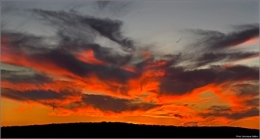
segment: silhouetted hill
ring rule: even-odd
[[[40,137],[47,138],[49,137],[70,138],[74,137],[79,138],[85,138],[89,137],[94,138],[98,137],[103,138],[114,138],[119,137],[126,138],[137,137],[141,138],[144,137],[155,138],[159,137],[163,138],[165,137],[172,138],[177,137],[194,138],[198,137],[219,138],[236,138],[236,136],[246,137],[251,136],[251,138],[259,137],[259,130],[234,127],[184,127],[170,126],[148,125],[141,125],[122,123],[116,123],[103,122],[99,123],[77,123],[55,124],[41,125],[21,126],[1,127],[1,137],[4,138],[17,138],[15,137],[27,138],[31,137],[36,138],[42,138]]]

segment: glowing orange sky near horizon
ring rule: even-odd
[[[172,125],[181,126],[183,125],[181,120],[170,118],[164,117],[142,116],[137,116],[115,117],[117,118],[109,117],[99,117],[80,115],[75,115],[75,114],[67,116],[63,115],[52,114],[52,109],[39,105],[34,105],[23,103],[18,102],[11,100],[1,98],[2,107],[1,112],[2,113],[1,120],[1,126],[6,126],[27,125],[42,124],[59,123],[82,122],[100,122],[104,121],[119,122],[127,122],[137,124],[149,124],[168,125]],[[251,117],[235,121],[228,124],[230,126],[241,126],[246,128],[259,129],[259,116],[254,116],[256,117]],[[225,119],[217,119],[210,122],[201,123],[198,125],[205,126],[209,125],[214,126],[223,125],[227,125]]]

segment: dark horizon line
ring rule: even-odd
[[[236,137],[249,138],[259,138],[259,129],[249,129],[240,127],[236,127],[218,126],[219,127],[207,126],[202,127],[198,126],[190,126],[186,127],[182,126],[149,125],[118,122],[106,122],[96,122],[88,123],[84,122],[78,123],[70,123],[38,125],[24,126],[2,127],[1,129],[2,133],[1,137],[6,138],[14,138],[18,137],[33,138],[92,138],[90,137],[99,138],[146,138],[174,138],[178,137],[185,138],[196,138],[200,137],[207,138],[232,138]]]
[[[249,129],[260,130],[260,129],[256,128],[249,128],[237,126],[228,126],[222,125],[224,126],[218,125],[219,126],[209,125],[196,125],[192,126],[178,125],[168,125],[152,124],[139,123],[123,122],[117,122],[105,121],[101,121],[99,122],[68,122],[54,123],[38,124],[22,125],[3,126],[1,126],[1,128],[10,127],[18,127],[35,126],[42,126],[55,125],[72,124],[98,124],[102,123],[111,124],[121,124],[136,125],[153,126],[160,126],[164,127],[162,126],[169,127],[196,127],[201,128],[199,127],[203,128],[207,127],[211,128],[212,127],[214,128],[223,127],[221,128],[226,127],[234,128]]]

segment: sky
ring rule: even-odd
[[[55,1],[1,1],[1,122],[1,126],[78,122],[99,122],[104,121],[143,124],[172,125],[180,126],[195,122],[200,126],[233,126],[259,129],[259,2],[254,0],[244,1],[135,1]]]

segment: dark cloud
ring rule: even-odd
[[[249,96],[255,97],[259,95],[259,84],[258,82],[256,83],[240,83],[233,85],[235,91],[236,91],[238,96],[240,97]]]
[[[127,84],[114,85],[109,83],[110,82],[106,82],[106,84],[110,87],[109,90],[111,90],[113,92],[119,92],[125,95],[127,95],[129,90],[130,90],[130,86]]]
[[[43,74],[36,73],[32,74],[31,74],[32,71],[28,71],[30,72],[30,74],[27,73],[29,72],[23,71],[13,71],[1,69],[1,81],[7,81],[13,83],[28,83],[39,84],[43,83],[52,82],[52,79],[49,77]]]
[[[104,112],[108,112],[109,111],[113,112],[118,113],[125,111],[144,110],[144,111],[158,106],[157,104],[134,102],[131,100],[117,98],[109,97],[111,96],[93,95],[82,94],[79,92],[74,91],[66,89],[65,89],[59,92],[57,92],[49,90],[37,90],[19,91],[6,88],[1,88],[2,96],[3,97],[23,102],[30,101],[36,102],[47,106],[60,108],[64,108],[72,110],[78,108],[82,108],[86,107],[91,106]],[[82,96],[82,97],[81,101],[72,102],[70,103],[68,102],[66,106],[60,104],[52,100],[64,101],[69,98],[75,96]]]
[[[231,110],[230,106],[223,106],[213,105],[215,106],[211,106],[208,110],[215,111],[222,111],[220,112],[226,111],[230,111]]]
[[[257,67],[252,67],[241,65],[234,65],[236,66],[227,67],[229,68],[224,68],[224,70],[220,72],[219,76],[217,80],[217,82],[221,82],[227,80],[234,80],[232,81],[239,80],[259,80],[259,68]]]
[[[68,53],[59,51],[60,50],[55,50],[48,53],[43,54],[31,55],[32,58],[37,59],[37,61],[42,61],[42,62],[51,64],[52,63],[57,66],[65,70],[70,71],[70,72],[79,76],[83,76],[88,74],[91,72],[93,72],[92,67],[92,65],[88,64],[85,63],[78,60],[72,55]]]
[[[196,62],[195,60],[197,66],[203,66],[209,64],[211,64],[215,62],[221,62],[219,61],[224,62],[225,60],[225,62],[229,61],[230,62],[238,60],[240,60],[253,57],[255,56],[259,56],[259,53],[257,52],[235,52],[231,53],[225,52],[227,53],[221,52],[223,53],[217,52],[219,53],[210,52],[212,53],[206,53],[201,55],[200,57],[196,59]]]
[[[165,56],[159,60],[156,60],[154,56],[152,56],[146,59],[143,59],[139,62],[134,64],[134,65],[137,69],[141,71],[150,70],[161,70],[159,69],[167,70],[167,68],[171,67],[169,66],[174,66],[180,62],[180,57],[182,56],[178,55],[167,55]]]
[[[217,31],[205,30],[195,30],[192,32],[202,37],[202,39],[194,44],[194,46],[204,46],[203,48],[207,50],[211,50],[222,49],[238,45],[247,41],[251,39],[259,36],[259,25],[257,24],[252,24],[248,25],[240,25],[241,28],[240,29],[227,34]]]
[[[247,106],[255,107],[259,107],[259,98],[252,98],[252,99],[244,101],[244,104]]]
[[[79,28],[72,26],[66,27],[66,29],[58,29],[57,33],[56,34],[57,39],[59,43],[58,46],[61,49],[65,51],[65,50],[71,52],[76,52],[81,50],[84,48],[89,48],[94,45],[92,45],[92,44],[96,35],[95,33],[89,30],[83,30],[85,29],[78,30],[78,29]],[[73,28],[78,28],[76,29]]]
[[[187,93],[191,91],[195,88],[199,86],[203,86],[202,85],[198,85],[187,82],[183,82],[175,80],[165,80],[161,82],[160,86],[160,90],[161,94],[166,94],[177,95],[181,95],[185,93]]]
[[[115,51],[116,48],[106,48],[98,44],[94,43],[95,39],[98,34],[108,39],[117,43],[121,46],[122,50],[128,52],[134,50],[133,42],[130,38],[123,37],[121,30],[123,24],[121,21],[108,19],[100,19],[89,16],[83,16],[78,14],[74,12],[66,12],[60,11],[60,12],[41,10],[35,9],[29,11],[36,15],[46,22],[48,22],[50,26],[56,29],[56,36],[51,37],[39,36],[32,35],[32,34],[7,31],[6,30],[2,31],[2,36],[8,38],[8,40],[1,43],[10,47],[14,47],[20,51],[24,51],[27,53],[43,53],[51,51],[58,48],[64,51],[71,53],[79,52],[83,50],[90,49],[94,51],[96,58],[100,59],[114,65],[121,66],[128,63],[132,58],[132,54],[127,53],[123,54]],[[52,40],[54,44],[49,44]]]
[[[105,61],[109,63],[113,64],[117,66],[120,66],[128,64],[132,59],[132,55],[130,54],[125,54],[111,53],[111,51],[114,51],[109,48],[107,48],[101,47],[101,46],[97,44],[92,44],[94,45],[90,45],[93,50],[94,50],[94,53],[95,57],[103,61]]]
[[[3,30],[1,33],[2,38],[6,38],[4,39],[2,39],[1,44],[4,45],[9,48],[13,49],[13,51],[22,52],[24,52],[28,54],[39,53],[43,53],[48,52],[52,49],[56,47],[48,42],[52,40],[52,39],[47,37],[41,36],[36,36],[31,34],[25,33],[10,32],[10,31]]]
[[[4,97],[20,101],[36,101],[34,102],[45,100],[63,100],[70,96],[74,96],[78,94],[77,92],[71,92],[67,90],[66,89],[60,92],[57,92],[49,90],[45,91],[46,90],[34,90],[22,91],[14,90],[6,88],[1,88],[1,95]]]
[[[134,73],[124,70],[120,69],[116,67],[101,67],[97,69],[95,70],[97,71],[95,71],[98,77],[100,77],[101,80],[105,80],[110,81],[114,80],[119,82],[121,83],[125,83],[130,79],[132,79],[140,76],[140,74],[138,73]]]
[[[172,94],[179,95],[190,92],[191,91],[196,88],[209,84],[213,83],[214,84],[218,84],[223,83],[227,81],[248,80],[253,80],[257,81],[259,77],[259,69],[256,67],[251,67],[239,65],[236,65],[236,66],[224,68],[220,66],[211,66],[210,68],[204,69],[185,70],[181,68],[168,68],[164,77],[162,78],[165,78],[161,81],[160,88],[160,92],[163,94]]]
[[[184,118],[182,115],[178,114],[174,114],[173,116],[178,118],[182,118],[180,119]]]
[[[54,51],[44,54],[33,55],[32,58],[39,60],[37,61],[42,61],[48,63],[52,63],[57,66],[70,72],[81,77],[87,77],[88,75],[95,74],[102,80],[106,81],[107,80],[114,80],[120,82],[124,82],[131,78],[137,77],[140,75],[130,72],[126,71],[117,67],[112,67],[100,65],[95,65],[82,62],[78,60],[72,55],[68,53],[59,51],[60,50],[54,50]]]
[[[67,107],[68,108],[73,108],[71,109],[78,107],[92,106],[102,111],[110,111],[118,113],[125,111],[144,110],[148,110],[157,106],[158,105],[147,103],[137,103],[133,102],[130,100],[115,98],[107,96],[97,95],[88,95],[86,94],[82,96],[82,101],[69,104]]]
[[[124,50],[127,51],[131,51],[135,50],[132,40],[123,36],[121,30],[122,25],[123,23],[122,22],[118,20],[104,19],[99,19],[94,17],[88,16],[84,16],[74,13],[70,13],[62,11],[58,12],[54,11],[50,11],[37,9],[33,9],[32,12],[37,15],[41,17],[41,19],[45,21],[50,23],[51,25],[56,27],[61,33],[63,37],[64,40],[71,38],[70,36],[64,36],[64,30],[68,30],[67,32],[71,34],[73,34],[73,29],[76,29],[76,35],[74,40],[83,38],[86,39],[91,39],[88,41],[92,42],[91,41],[96,34],[97,33],[121,45]],[[78,35],[82,32],[89,32],[83,34],[84,37]]]
[[[74,54],[73,51],[80,52],[85,50],[90,49],[94,51],[94,56],[98,59],[106,62],[112,64],[119,66],[125,65],[131,61],[132,55],[118,54],[113,53],[111,52],[115,51],[110,48],[106,48],[101,46],[97,44],[79,44],[78,41],[67,39],[60,35],[59,37],[63,37],[63,40],[69,42],[64,42],[64,46],[62,43],[63,48],[64,47],[68,45],[74,46],[72,51],[70,46],[65,49],[63,49],[57,50],[58,46],[54,45],[48,44],[48,41],[51,41],[51,39],[43,36],[36,36],[31,34],[23,33],[17,33],[5,31],[3,32],[2,33],[2,37],[6,38],[1,43],[1,44],[6,46],[14,51],[18,53],[22,53],[23,52],[29,55],[38,54],[54,53],[60,50],[69,53]]]
[[[243,118],[255,116],[259,116],[259,109],[254,107],[254,108],[249,109],[246,111],[238,112],[232,111],[230,107],[226,106],[213,106],[208,109],[210,111],[205,113],[200,113],[199,115],[203,117],[212,117],[210,116],[217,117],[223,117],[233,120],[237,120]]]
[[[259,24],[257,23],[253,24],[244,24],[236,25],[232,25],[233,29],[236,30],[240,31],[241,30],[245,30],[259,27]]]
[[[127,38],[124,38],[121,33],[121,30],[122,22],[117,20],[103,19],[90,18],[86,18],[82,21],[85,22],[90,25],[90,26],[101,34],[101,35],[106,37],[110,39],[111,40],[116,42],[122,46],[123,46],[124,50],[133,50],[135,49],[133,45],[133,41]]]
[[[5,36],[9,39],[8,41],[1,43],[10,49],[18,55],[25,56],[25,59],[32,62],[33,60],[36,64],[39,61],[43,63],[57,66],[64,70],[68,71],[80,77],[85,76],[85,77],[91,74],[95,74],[103,80],[115,80],[122,83],[131,78],[139,76],[140,75],[121,69],[117,66],[113,66],[99,65],[90,64],[80,61],[76,58],[74,54],[68,51],[63,51],[59,49],[54,49],[42,48],[49,51],[43,51],[39,48],[34,48],[40,51],[40,53],[27,53],[23,54],[21,49],[26,48],[30,52],[34,46],[30,47],[30,45],[26,45],[31,41],[30,37],[25,35],[19,34],[14,34],[10,34]],[[98,59],[118,65],[122,65],[127,63],[131,58],[118,56],[119,55],[107,55],[105,49],[98,45],[93,44],[88,46],[90,49],[94,50],[94,55]],[[38,41],[35,41],[35,45],[37,45]],[[55,70],[54,68],[49,70]],[[86,48],[81,48],[84,49]],[[35,67],[30,67],[33,68]]]
[[[196,70],[186,71],[182,68],[168,68],[168,69],[160,85],[160,92],[163,94],[181,95],[182,94],[187,93],[198,87],[200,87],[207,84],[212,83],[215,79],[217,75],[216,76],[217,73],[212,69],[204,69]]]

